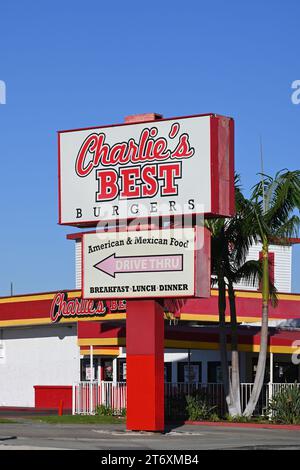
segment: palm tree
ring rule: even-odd
[[[219,330],[220,340],[220,350],[224,390],[229,414],[233,416],[241,415],[240,384],[238,340],[238,327],[236,311],[234,288],[234,283],[238,282],[243,279],[254,284],[260,276],[260,267],[258,262],[254,261],[246,261],[246,257],[248,253],[250,245],[256,241],[255,234],[248,234],[243,225],[246,216],[249,210],[249,202],[242,194],[239,184],[239,177],[236,175],[235,182],[236,214],[232,219],[217,219],[209,220],[205,223],[210,230],[212,235],[212,265],[213,283],[218,285]],[[226,288],[228,293],[230,312],[231,346],[231,378],[229,371],[229,366],[227,358],[227,346],[226,309]]]
[[[237,400],[234,394],[230,379],[227,355],[226,315],[226,276],[227,272],[226,267],[228,263],[229,254],[228,245],[228,241],[226,238],[226,219],[218,219],[214,220],[208,220],[206,224],[210,231],[212,236],[211,241],[212,279],[212,284],[218,283],[218,300],[219,322],[220,351],[223,383],[224,385],[224,391],[229,414],[234,416],[240,413],[240,400]]]
[[[295,171],[281,170],[273,177],[263,174],[261,182],[254,186],[250,200],[250,209],[245,220],[244,228],[246,233],[251,234],[255,233],[262,245],[262,283],[261,287],[262,293],[262,314],[260,340],[260,348],[255,379],[251,395],[249,401],[243,414],[248,417],[252,415],[260,395],[264,380],[267,354],[268,336],[268,318],[270,291],[269,262],[269,245],[274,242],[279,243],[286,244],[289,238],[298,236],[300,225],[300,220],[295,210],[299,211],[300,205],[300,170]]]
[[[213,284],[218,284],[218,290],[220,349],[224,390],[229,414],[233,416],[241,415],[240,385],[238,339],[238,328],[234,285],[242,280],[253,286],[262,279],[263,273],[260,261],[250,260],[246,261],[250,246],[259,241],[256,224],[252,219],[256,217],[253,208],[253,202],[243,196],[239,183],[239,177],[236,176],[235,183],[236,213],[232,219],[217,219],[209,220],[205,223],[212,233],[212,264]],[[230,314],[231,352],[231,378],[229,372],[229,366],[227,358],[227,332],[225,316],[226,310],[226,288],[228,294]],[[273,305],[276,305],[276,290],[269,279],[269,295]]]

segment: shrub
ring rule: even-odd
[[[238,415],[232,416],[228,414],[226,416],[226,420],[233,423],[246,423],[251,422],[251,417],[247,417],[242,415]]]
[[[96,414],[99,416],[113,416],[114,413],[113,412],[112,408],[108,407],[104,405],[98,405],[96,409]]]
[[[186,410],[188,415],[188,419],[194,421],[205,420],[210,419],[213,414],[213,410],[217,407],[215,406],[211,406],[202,398],[198,396],[192,396],[188,395],[187,397],[186,395]]]
[[[218,414],[214,412],[210,415],[210,421],[215,422],[219,422],[220,420],[220,418]]]
[[[291,386],[287,386],[283,387],[280,391],[276,393],[270,401],[268,408],[268,412],[274,422],[288,424],[300,424],[300,387],[295,384]]]

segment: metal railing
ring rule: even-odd
[[[92,382],[80,382],[73,385],[73,403],[72,408],[73,414],[95,414],[98,406],[104,406],[111,409],[115,414],[119,414],[126,408],[127,388],[125,382]],[[167,382],[165,385],[165,413],[167,418],[184,416],[186,402],[184,398],[188,395],[197,395],[203,398],[209,406],[214,407],[214,411],[221,416],[224,416],[227,412],[226,402],[223,385],[218,383],[173,383]],[[264,384],[255,410],[254,415],[258,416],[264,414],[270,399],[278,392],[284,388],[294,386],[294,384],[282,383],[269,383]],[[249,399],[253,388],[253,383],[242,383],[240,388],[242,410],[244,410]],[[300,389],[300,383],[296,384]]]
[[[260,416],[263,415],[268,405],[270,397],[270,383],[264,383],[258,401],[253,414],[256,416]],[[242,383],[240,387],[241,410],[244,410],[250,398],[253,389],[254,383]]]
[[[214,411],[220,415],[224,415],[226,411],[226,402],[223,388],[223,384],[215,383],[190,383],[192,384],[184,383],[165,383],[165,414],[167,418],[178,417],[184,418],[186,401],[185,402],[185,397],[189,395],[197,395],[204,399],[209,406],[214,407]]]
[[[105,381],[98,382],[94,381],[94,382],[89,381],[87,382],[80,382],[73,385],[72,414],[95,414],[99,406],[103,406],[112,410],[116,414],[120,414],[124,408],[126,410],[126,383],[122,382],[103,382]]]
[[[281,391],[292,386],[297,386],[300,390],[300,383],[270,383],[268,384],[269,390],[269,394],[268,396],[269,400],[273,398],[275,394]]]

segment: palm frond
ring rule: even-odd
[[[285,222],[290,216],[295,209],[300,209],[300,171],[296,170],[297,171],[289,171],[276,175],[273,182],[269,185],[268,192],[269,202],[266,215],[266,220],[269,225],[275,229]]]
[[[247,283],[250,287],[252,285],[253,287],[258,284],[262,277],[262,271],[261,264],[259,260],[248,260],[235,272],[234,281],[236,283],[243,281]]]
[[[274,239],[277,239],[279,243],[284,244],[289,244],[289,238],[298,237],[300,226],[300,220],[299,216],[295,215],[293,215],[275,231],[274,232]]]

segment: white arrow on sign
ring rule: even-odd
[[[115,253],[105,258],[93,266],[97,269],[115,278],[116,273],[160,272],[183,271],[183,254],[175,255],[137,256],[117,257]]]

